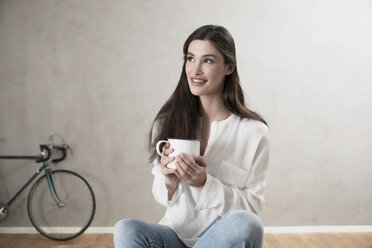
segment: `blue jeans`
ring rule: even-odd
[[[206,231],[193,247],[196,248],[241,248],[245,247],[254,248],[261,248],[263,244],[263,226],[259,218],[254,214],[249,211],[238,210],[230,213],[214,224]],[[166,226],[157,224],[151,224],[137,220],[131,219],[120,220],[115,226],[114,235],[114,243],[116,248],[187,248],[187,246],[181,241],[173,230]]]

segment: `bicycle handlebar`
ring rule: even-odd
[[[63,138],[58,134],[54,134],[49,136],[49,145],[43,144],[40,145],[41,154],[40,155],[32,156],[6,156],[0,155],[0,159],[28,159],[35,160],[36,163],[46,162],[47,161],[51,158],[53,153],[57,150],[62,152],[62,155],[58,158],[52,159],[52,161],[50,162],[57,163],[65,159],[67,154],[67,152],[68,148],[71,152],[71,156],[72,154],[72,150],[70,146],[66,144]],[[58,146],[54,145],[53,138],[54,136],[58,136],[63,141],[64,145],[62,146]]]
[[[42,154],[39,157],[36,161],[38,163],[47,161],[51,158],[52,152],[51,148],[47,145],[40,145],[40,149]],[[57,163],[65,159],[66,155],[66,149],[65,147],[57,146],[53,146],[52,150],[53,149],[54,149],[58,150],[62,152],[62,156],[58,158],[52,160],[53,163]],[[46,150],[47,154],[43,154]]]
[[[66,149],[65,147],[55,146],[54,147],[54,148],[61,151],[62,152],[62,156],[59,158],[53,159],[52,162],[55,163],[59,162],[65,159],[66,155]]]

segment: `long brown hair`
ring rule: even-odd
[[[232,64],[236,67],[232,74],[226,76],[223,91],[223,101],[226,108],[234,114],[242,118],[248,118],[260,121],[267,125],[266,121],[258,114],[248,109],[245,105],[243,92],[240,85],[240,81],[237,69],[235,45],[233,38],[229,32],[223,26],[205,25],[194,31],[186,40],[183,47],[184,61],[180,78],[177,86],[174,92],[162,107],[156,116],[154,120],[157,124],[155,132],[157,136],[153,137],[153,127],[150,132],[149,137],[150,163],[158,156],[155,150],[156,143],[162,139],[172,138],[195,139],[200,136],[200,130],[198,123],[200,107],[199,98],[191,93],[189,87],[185,69],[187,58],[188,47],[193,40],[207,40],[213,43],[217,50],[223,55],[225,65]]]

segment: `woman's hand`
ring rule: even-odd
[[[185,154],[181,153],[180,155],[176,157],[176,165],[177,169],[175,172],[179,179],[181,179],[187,184],[196,187],[200,192],[203,188],[207,178],[206,169],[207,165],[205,159],[201,156],[194,156],[194,158],[197,162],[197,164],[190,160]]]
[[[175,150],[172,148],[170,148],[170,144],[168,143],[163,146],[162,151],[163,156],[162,156],[160,161],[161,163],[161,171],[165,178],[165,183],[168,190],[168,199],[170,200],[172,197],[178,185],[178,183],[180,179],[176,175],[175,173],[176,169],[171,169],[166,166],[173,161],[174,161],[175,157],[168,157],[168,155],[172,153]]]

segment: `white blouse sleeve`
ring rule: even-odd
[[[153,196],[154,198],[157,202],[165,207],[169,207],[173,206],[178,199],[182,191],[182,186],[180,181],[178,184],[178,186],[176,190],[173,195],[171,200],[168,200],[168,191],[166,187],[164,175],[161,172],[161,166],[157,158],[155,158],[153,162],[152,174],[154,175],[154,179],[152,189]],[[153,136],[152,139],[154,139],[158,124],[156,122],[153,127],[153,133],[152,131]]]
[[[233,165],[225,165],[225,175],[230,174],[235,180],[233,184],[224,183],[218,178],[208,174],[205,185],[202,191],[201,191],[199,199],[195,208],[198,210],[213,209],[222,217],[232,210],[248,209],[260,216],[263,209],[264,201],[264,192],[269,169],[269,142],[268,127],[261,137],[253,159],[252,168],[250,173]]]

